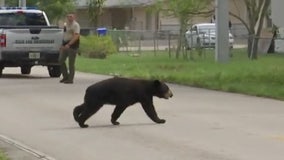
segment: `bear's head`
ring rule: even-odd
[[[172,91],[169,88],[165,83],[158,80],[154,80],[154,96],[156,96],[160,98],[168,99],[172,97],[173,95]]]

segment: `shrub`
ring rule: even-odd
[[[106,56],[117,52],[116,49],[116,47],[112,40],[110,36],[104,36],[91,35],[87,36],[81,36],[80,41],[80,52],[83,56],[91,58],[106,58]]]

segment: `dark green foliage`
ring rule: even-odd
[[[33,0],[30,0],[26,1],[26,6],[35,6],[42,10],[46,12],[51,23],[53,23],[51,22],[57,23],[58,20],[65,16],[68,12],[73,11],[74,11],[74,4],[73,0]],[[10,0],[5,2],[6,6],[18,6],[18,0]]]

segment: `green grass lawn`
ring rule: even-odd
[[[284,100],[284,54],[272,54],[259,56],[258,60],[248,60],[245,50],[233,50],[233,55],[227,63],[217,63],[214,58],[214,53],[211,51],[205,51],[204,56],[198,56],[198,53],[193,53],[193,60],[186,60],[182,58],[176,59],[174,55],[170,57],[167,52],[159,53],[142,53],[138,56],[131,56],[133,53],[120,53],[111,55],[104,59],[91,59],[78,56],[76,63],[77,70],[86,72],[109,75],[117,75],[127,77],[131,77],[151,79],[159,79],[168,82],[192,86],[224,91],[248,94],[251,95],[267,97]]]
[[[0,150],[0,160],[8,160],[7,156]]]

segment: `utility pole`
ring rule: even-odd
[[[215,12],[216,22],[215,20],[216,26],[216,37],[215,56],[215,60],[218,62],[228,62],[229,58],[229,51],[230,53],[229,44],[229,24],[228,26],[229,20],[229,11],[228,6],[229,8],[229,4],[228,0],[215,0]]]
[[[19,1],[18,4],[19,2],[19,7],[26,7],[26,0],[19,0]]]
[[[5,0],[0,0],[0,6],[5,6]]]

